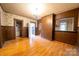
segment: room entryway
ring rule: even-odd
[[[28,28],[29,32],[28,30],[29,34],[30,46],[33,46],[33,42],[35,41],[35,23],[34,22],[30,22],[28,26]]]
[[[35,37],[35,23],[29,23],[29,37],[30,39],[34,39]]]
[[[22,30],[23,22],[20,20],[15,20],[15,37],[17,38],[18,37],[22,37]]]

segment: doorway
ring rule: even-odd
[[[29,32],[28,30],[29,34],[29,38],[31,39],[35,39],[35,24],[36,26],[35,22],[30,22],[28,26],[30,26],[28,28]]]
[[[20,37],[22,37],[22,32],[23,22],[24,21],[15,19],[14,21],[15,31],[15,38]]]
[[[30,46],[33,46],[33,42],[35,41],[35,23],[34,22],[30,22],[29,24],[28,22],[28,28],[29,32],[28,30],[29,36],[28,34],[30,41],[29,39],[30,43]]]

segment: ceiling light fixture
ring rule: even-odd
[[[36,19],[39,19],[41,14],[44,12],[44,8],[45,8],[44,4],[34,3],[35,4],[32,3],[28,5],[29,10]]]

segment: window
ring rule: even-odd
[[[67,31],[67,22],[63,21],[61,21],[60,26],[60,30],[63,31]]]
[[[55,31],[74,31],[74,17],[69,17],[71,18],[66,18],[58,19],[56,20]]]

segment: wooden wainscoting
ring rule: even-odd
[[[70,31],[55,31],[55,39],[59,41],[71,44],[76,44],[77,42],[77,32],[78,20],[78,9],[79,11],[78,7],[77,9],[70,10],[62,13],[56,14],[56,21],[64,18],[74,17],[74,31],[70,32],[72,31],[68,32]]]
[[[2,28],[2,33],[4,41],[6,41],[10,40],[15,39],[15,35],[14,26],[1,26]]]
[[[56,31],[55,34],[55,39],[58,41],[70,44],[74,44],[73,45],[77,43],[77,32],[68,32]]]
[[[28,27],[23,27],[22,32],[22,37],[28,37]]]
[[[3,39],[4,42],[10,40],[15,39],[15,33],[14,26],[0,26],[2,27],[2,31]],[[28,28],[27,27],[23,27],[22,30],[22,37],[28,37]]]

